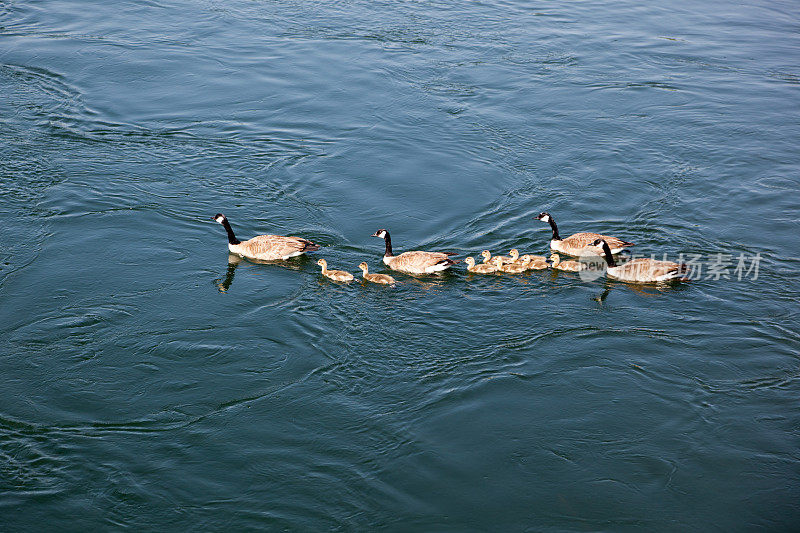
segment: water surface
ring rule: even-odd
[[[800,22],[794,2],[708,3],[371,1],[6,1],[0,1],[0,452],[0,530],[40,529],[381,530],[406,531],[791,530],[800,522],[800,375],[798,313],[800,139]],[[759,279],[701,279],[673,288],[635,288],[601,279],[587,283],[570,273],[537,272],[526,276],[475,277],[460,267],[440,278],[403,278],[395,288],[329,282],[319,275],[316,257],[354,273],[363,259],[378,273],[383,244],[369,235],[388,227],[396,249],[439,249],[477,256],[480,250],[546,252],[549,230],[532,218],[544,209],[554,214],[564,234],[589,229],[633,240],[639,253],[761,255]],[[229,259],[223,230],[210,219],[221,210],[243,239],[261,233],[298,234],[324,245],[320,252],[282,267]]]

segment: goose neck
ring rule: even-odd
[[[608,266],[611,267],[615,267],[617,266],[608,244],[604,240],[603,245],[604,257]]]
[[[222,222],[227,234],[229,244],[233,245],[237,245],[241,243],[236,237],[228,220],[225,218]]]
[[[393,254],[390,234],[387,232],[385,232],[384,241],[385,239],[385,252],[384,257],[393,257]]]
[[[562,240],[560,236],[558,228],[556,223],[551,214],[549,217],[548,215],[548,221],[550,226],[552,230],[552,240],[558,241]]]

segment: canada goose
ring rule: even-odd
[[[550,224],[552,231],[552,239],[550,242],[550,248],[554,251],[574,256],[580,256],[584,249],[598,238],[606,240],[610,247],[614,255],[626,248],[634,245],[634,244],[614,237],[606,236],[594,233],[584,232],[574,234],[564,239],[560,237],[557,225],[551,215],[547,212],[543,212],[534,218]]]
[[[504,264],[501,257],[495,257],[494,261],[498,271],[516,274],[521,273],[528,270],[530,261],[527,259],[521,262],[513,263],[508,263]]]
[[[413,274],[429,274],[443,271],[457,263],[448,257],[457,254],[446,252],[410,251],[404,252],[396,256],[392,253],[391,239],[388,231],[384,229],[380,229],[371,236],[376,237],[383,238],[385,242],[385,253],[382,261],[391,269],[405,272]]]
[[[217,213],[213,219],[225,228],[228,238],[228,249],[232,253],[246,258],[265,261],[285,260],[302,254],[306,252],[319,250],[320,246],[308,240],[297,237],[272,235],[260,235],[243,242],[236,238],[228,220],[223,214]]]
[[[656,282],[663,282],[678,279],[685,280],[689,270],[686,264],[647,258],[640,258],[634,259],[621,265],[616,264],[609,245],[604,239],[596,239],[591,244],[606,261],[607,265],[607,275],[612,278],[627,282],[637,282],[641,283]]]
[[[464,260],[467,265],[467,271],[478,274],[489,274],[497,272],[497,268],[495,264],[491,263],[485,263],[476,265],[473,257],[468,257]]]
[[[348,282],[353,280],[354,276],[350,273],[345,271],[337,270],[328,270],[326,260],[321,258],[316,263],[322,267],[322,274],[330,279],[334,281],[343,282]]]
[[[393,284],[397,281],[392,277],[388,275],[382,274],[368,274],[368,264],[365,262],[361,262],[358,266],[363,272],[363,278],[367,281],[379,284]]]
[[[524,262],[527,261],[527,265],[528,270],[541,270],[546,269],[550,266],[545,257],[527,254],[525,254],[519,259]]]
[[[552,268],[564,271],[575,272],[579,271],[584,270],[585,266],[581,263],[576,261],[561,261],[559,256],[556,252],[549,257],[552,263]]]

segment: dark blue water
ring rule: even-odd
[[[362,1],[2,1],[0,5],[0,526],[0,531],[94,529],[492,531],[788,531],[800,528],[800,308],[797,304],[800,267],[800,16],[795,2],[730,3]],[[545,253],[550,231],[533,217],[545,209],[554,214],[564,234],[591,229],[632,240],[640,254],[752,257],[760,253],[759,276],[700,279],[673,287],[638,287],[553,272],[491,277],[467,276],[463,264],[442,277],[401,279],[395,288],[329,282],[318,274],[317,257],[353,273],[364,259],[379,273],[382,241],[368,237],[379,228],[390,229],[396,249],[435,249],[475,256],[483,249]],[[324,246],[312,256],[281,267],[229,260],[223,229],[210,218],[221,210],[243,239],[261,233],[299,234]]]

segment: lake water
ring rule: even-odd
[[[94,529],[492,531],[785,531],[800,528],[800,238],[800,16],[795,2],[622,2],[181,0],[161,1],[1,0],[0,22],[0,531]],[[463,263],[443,277],[401,279],[396,288],[332,283],[320,276],[316,258],[355,273],[362,260],[381,273],[382,241],[369,236],[379,228],[390,229],[396,250],[429,249],[476,255],[483,249],[545,253],[550,231],[533,217],[545,209],[554,215],[563,234],[594,230],[634,241],[639,254],[730,256],[729,279],[702,278],[672,287],[638,287],[553,272],[487,277],[467,276]],[[286,267],[229,260],[224,231],[210,217],[225,212],[241,239],[264,233],[304,235],[323,249]],[[759,271],[736,279],[737,258],[757,256]]]

